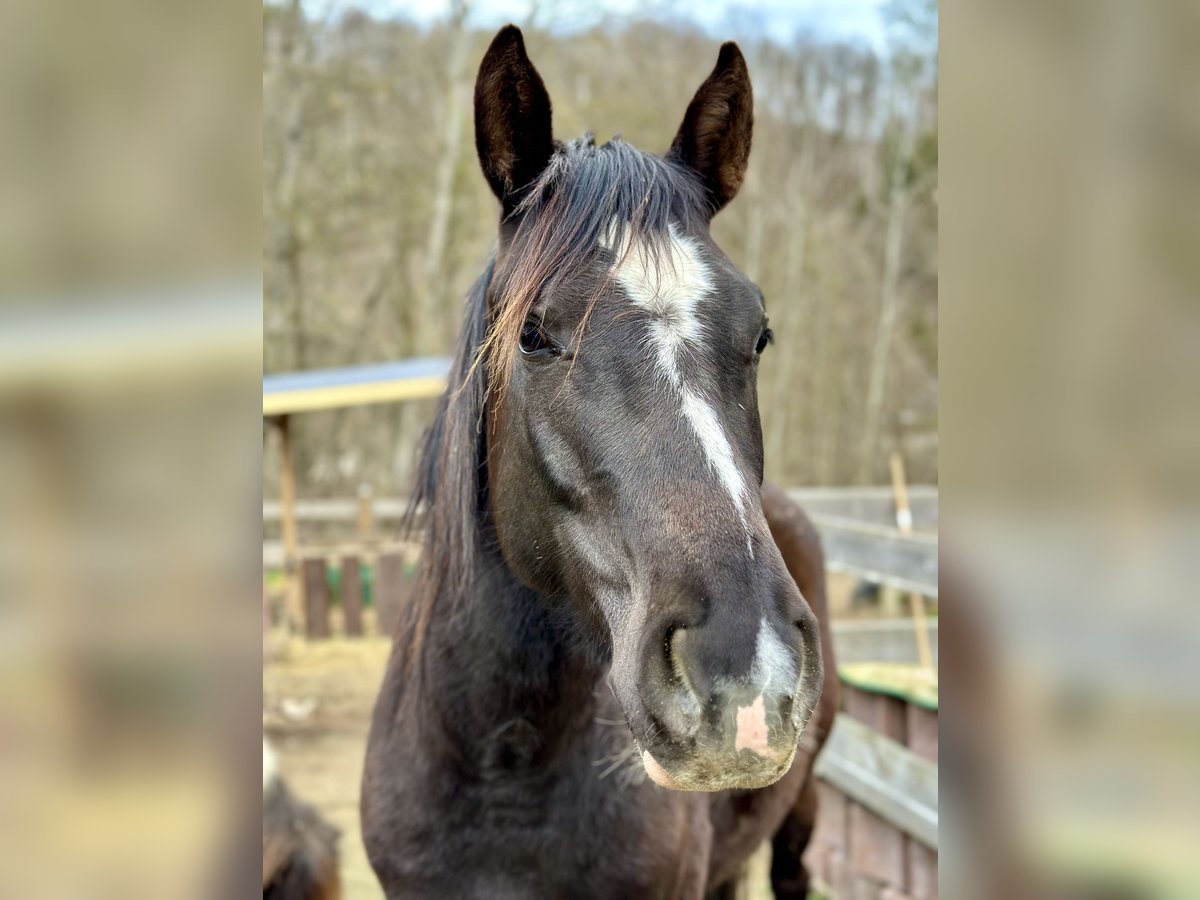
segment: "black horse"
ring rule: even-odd
[[[763,451],[756,390],[758,360],[771,340],[762,294],[712,242],[708,221],[736,194],[746,170],[752,131],[752,90],[742,53],[730,42],[690,104],[668,154],[659,158],[620,142],[554,141],[549,96],[514,26],[498,33],[482,61],[475,90],[476,143],[483,172],[502,205],[498,250],[471,294],[451,383],[424,445],[416,497],[425,519],[426,542],[416,590],[401,622],[374,715],[362,791],[363,832],[370,859],[389,897],[699,898],[722,891],[761,840],[775,838],[773,879],[778,897],[804,896],[808,881],[799,859],[816,813],[810,768],[833,716],[822,560],[813,527],[781,493],[762,485]]]

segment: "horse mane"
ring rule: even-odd
[[[477,573],[483,547],[483,526],[487,512],[487,404],[503,396],[523,325],[544,288],[557,278],[584,271],[606,241],[612,246],[614,223],[627,247],[639,241],[657,251],[664,247],[672,221],[687,229],[706,223],[712,212],[697,175],[673,159],[649,155],[616,138],[600,147],[590,135],[558,146],[550,162],[503,227],[511,230],[505,254],[493,256],[467,295],[463,327],[444,394],[419,451],[416,481],[406,521],[411,530],[420,511],[424,522],[424,546],[410,602],[401,621],[401,637],[409,642],[411,662],[418,655],[436,605],[452,605],[465,597]]]

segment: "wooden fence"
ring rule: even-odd
[[[301,604],[299,623],[307,640],[322,640],[337,636],[356,638],[373,635],[386,635],[392,632],[398,613],[408,598],[414,567],[414,550],[409,547],[397,545],[376,550],[356,548],[343,552],[333,549],[326,551],[308,551],[300,560]],[[278,565],[282,565],[282,553],[280,549]]]
[[[805,860],[824,895],[840,900],[931,900],[937,899],[938,829],[938,720],[936,707],[851,685],[842,680],[842,705],[833,730],[817,762],[819,819]]]

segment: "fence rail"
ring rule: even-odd
[[[938,766],[844,713],[839,713],[832,731],[816,763],[816,774],[844,794],[932,849],[938,849]]]
[[[820,514],[810,516],[821,537],[827,569],[847,574],[872,582],[889,585],[900,590],[936,598],[938,594],[938,540],[936,535],[916,533],[905,534],[896,528],[877,525]]]
[[[789,496],[801,505],[809,515],[815,518],[831,517],[867,525],[892,526],[895,522],[894,500],[891,488],[885,487],[849,488],[805,488],[788,490]],[[296,517],[301,520],[334,522],[353,521],[356,514],[357,500],[342,499],[316,499],[297,501]],[[931,486],[911,486],[908,492],[917,533],[935,532],[938,525],[938,488]],[[407,501],[401,498],[380,498],[373,501],[376,517],[397,521],[404,513]],[[267,500],[263,504],[263,520],[278,521],[282,515],[280,502]]]

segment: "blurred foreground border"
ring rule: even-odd
[[[261,649],[257,510],[261,467],[260,103],[261,15],[255,6],[228,2],[185,5],[120,0],[104,4],[9,4],[0,16],[0,535],[0,840],[5,846],[0,895],[27,897],[236,896],[230,862],[243,866],[238,883],[258,876],[257,684]]]
[[[1196,603],[1200,440],[1200,316],[1196,305],[1200,235],[1195,104],[1200,17],[1193,3],[1105,3],[959,4],[944,9],[941,25],[941,383],[943,835],[943,890],[946,896],[1195,897],[1200,889],[1200,770],[1199,607]]]

